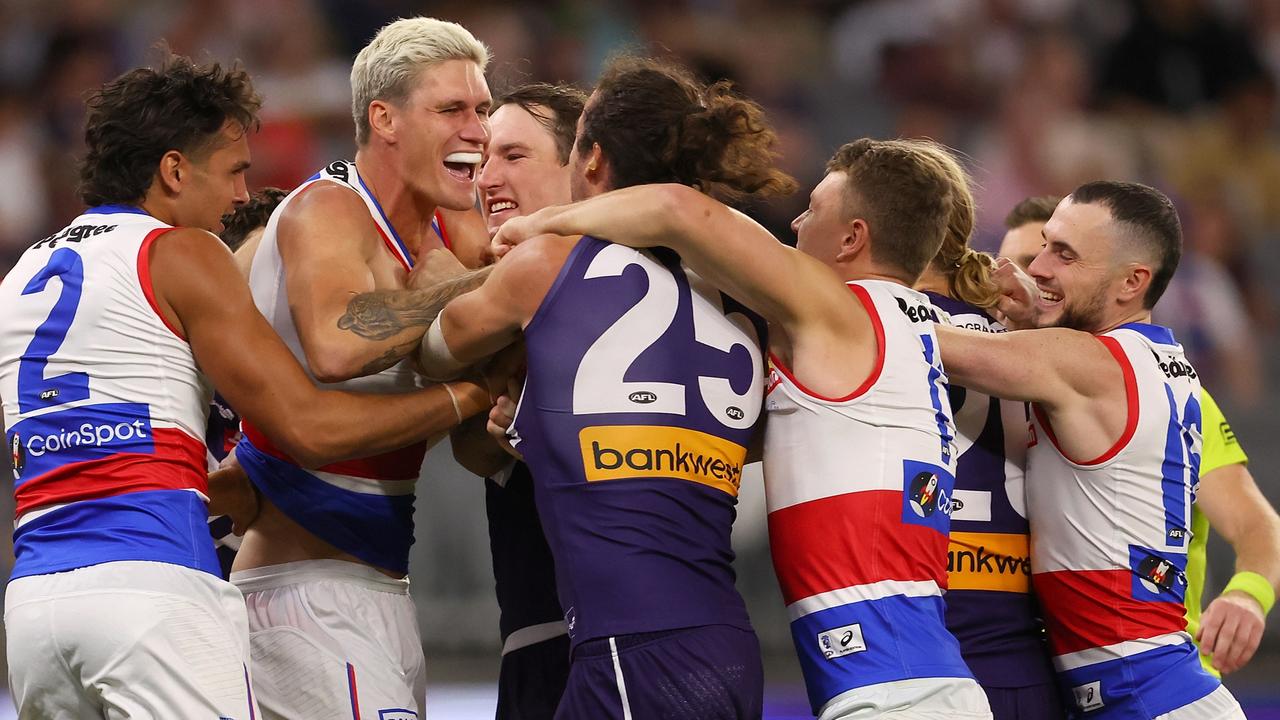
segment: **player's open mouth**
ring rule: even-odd
[[[1052,304],[1061,301],[1064,297],[1060,294],[1054,293],[1040,288],[1039,295],[1041,301],[1047,304]]]
[[[488,212],[491,214],[495,214],[504,211],[517,209],[518,205],[514,201],[508,200],[489,201]]]
[[[460,181],[469,183],[474,181],[482,159],[482,154],[477,152],[456,152],[448,155],[444,160],[444,165],[449,174]]]

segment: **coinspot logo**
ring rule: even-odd
[[[119,453],[154,453],[154,442],[148,405],[137,403],[107,403],[73,408],[24,419],[10,429],[9,446],[15,477],[37,477],[66,464],[100,459]]]
[[[71,430],[60,429],[56,433],[32,436],[25,445],[27,453],[34,457],[80,447],[99,448],[122,441],[148,438],[147,427],[140,419],[131,422],[96,424],[86,422]]]

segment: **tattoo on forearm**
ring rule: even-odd
[[[416,339],[412,339],[406,342],[398,344],[364,365],[358,373],[359,377],[375,374],[392,366],[411,353],[418,345],[420,341]]]
[[[358,294],[350,300],[346,313],[338,320],[337,327],[371,340],[385,340],[411,328],[425,330],[435,319],[449,300],[481,285],[493,269],[489,266],[463,274],[433,286],[417,290],[372,291]],[[412,349],[412,342],[389,351],[394,352],[403,349],[394,359],[401,357]],[[385,355],[374,362],[383,362]]]

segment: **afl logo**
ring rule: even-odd
[[[1138,566],[1138,572],[1146,588],[1153,592],[1172,589],[1178,571],[1169,561],[1157,556],[1148,556],[1141,561]]]
[[[15,432],[12,435],[10,440],[11,460],[11,465],[14,478],[17,481],[25,464],[25,449],[22,444],[19,434]]]
[[[938,507],[939,491],[939,477],[934,473],[925,471],[917,474],[911,482],[909,498],[911,508],[918,516],[926,518],[932,515]]]
[[[628,398],[632,403],[648,405],[656,401],[657,397],[655,393],[647,391],[637,391],[630,394]]]
[[[725,411],[726,416],[734,420],[741,420],[746,416],[743,410],[735,406],[728,406]]]

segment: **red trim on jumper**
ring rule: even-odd
[[[1124,379],[1127,409],[1127,417],[1125,429],[1117,442],[1101,456],[1089,461],[1077,461],[1068,456],[1059,444],[1048,418],[1038,404],[1032,404],[1033,411],[1055,448],[1065,459],[1074,464],[1082,466],[1100,465],[1112,459],[1127,446],[1134,434],[1139,420],[1139,400],[1135,372],[1121,345],[1114,338],[1097,335],[1097,339],[1103,343],[1115,358],[1121,367]]]
[[[352,459],[326,465],[313,470],[322,472],[374,480],[413,480],[418,478],[426,451],[426,442],[420,442],[381,455]],[[299,463],[281,450],[247,420],[242,420],[243,435],[260,451],[275,458],[300,467]]]
[[[437,210],[434,215],[440,237],[446,249],[452,251],[451,241],[448,233],[443,215]]]
[[[903,521],[903,493],[899,490],[865,490],[803,502],[775,510],[768,515],[770,549],[785,604],[833,590],[889,580],[908,581],[934,581],[942,590],[947,587],[947,558],[948,536],[929,527]]]
[[[882,372],[885,358],[885,336],[883,324],[874,303],[866,289],[860,286],[850,283],[848,287],[861,302],[869,315],[874,329],[877,348],[877,356],[874,369],[859,387],[849,394],[840,398],[831,398],[811,390],[799,381],[779,358],[771,352],[769,356],[777,370],[782,374],[798,389],[805,394],[819,400],[829,402],[845,402],[858,398],[870,390],[878,380]]]
[[[15,492],[16,509],[15,516],[49,505],[104,498],[145,491],[193,489],[207,495],[207,463],[204,443],[175,428],[154,428],[153,432],[154,454],[118,453],[104,458],[68,463],[36,477],[25,479]]]
[[[186,343],[188,339],[172,325],[162,312],[155,297],[150,270],[149,249],[154,240],[175,228],[171,227],[154,229],[146,235],[140,246],[137,261],[138,278],[144,295],[152,309],[164,325],[176,336]]]
[[[355,670],[353,664],[346,663],[347,670],[352,713],[353,720],[361,720],[360,715]]]

